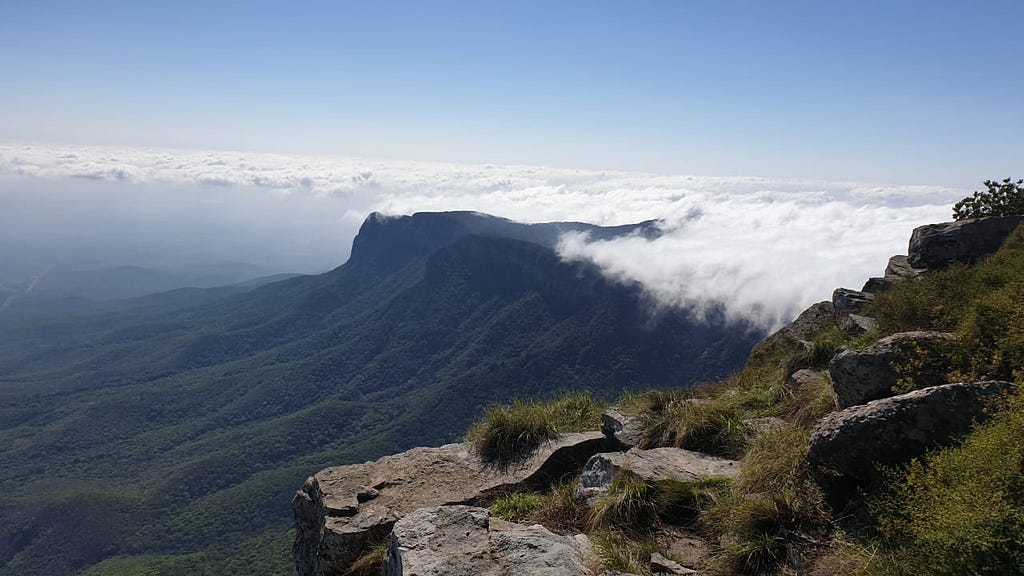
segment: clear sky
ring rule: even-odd
[[[10,143],[44,142],[353,155],[402,159],[508,163],[690,174],[820,178],[972,187],[987,177],[1021,176],[1024,123],[1024,3],[1020,1],[814,1],[426,2],[98,1],[0,0],[0,140]]]

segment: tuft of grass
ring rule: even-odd
[[[465,438],[477,451],[486,462],[506,464],[529,455],[543,442],[556,438],[560,433],[599,429],[601,414],[606,405],[595,400],[589,393],[566,394],[550,402],[522,401],[518,400],[509,405],[492,405],[487,408],[482,419],[474,424],[467,430]]]
[[[578,479],[570,482],[565,482],[554,485],[546,495],[546,502],[534,512],[531,519],[553,530],[564,533],[579,533],[585,531],[586,519],[586,512],[580,505],[575,496]]]
[[[613,480],[607,494],[598,499],[587,516],[587,523],[592,530],[607,527],[614,528],[634,534],[644,534],[653,532],[659,524],[659,495],[657,489],[650,483],[627,471],[623,471]]]
[[[526,492],[509,494],[498,499],[491,504],[490,511],[494,516],[513,522],[522,522],[549,503],[549,497],[541,494]]]
[[[375,576],[381,574],[384,558],[388,549],[388,545],[386,541],[372,547],[354,562],[350,565],[348,569],[344,572],[345,576]]]
[[[650,563],[650,556],[652,552],[661,551],[654,538],[637,538],[615,530],[603,529],[589,533],[589,537],[594,545],[595,552],[602,562],[604,569],[609,570],[647,576],[651,574]]]

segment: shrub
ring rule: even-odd
[[[975,191],[972,196],[962,199],[953,206],[953,215],[956,220],[996,216],[1004,216],[1024,214],[1024,178],[1014,182],[1010,177],[1001,181],[987,180],[982,183],[987,189],[983,192]]]
[[[894,561],[888,562],[895,574],[975,575],[1020,574],[1024,567],[1024,446],[1019,439],[1024,426],[1024,397],[1018,395],[1010,401],[1009,407],[999,412],[987,423],[976,427],[959,446],[944,449],[910,465],[890,493],[876,499],[872,508],[877,516],[880,533],[886,541],[898,544],[891,552]]]

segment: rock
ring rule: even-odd
[[[636,417],[625,413],[618,407],[614,406],[607,409],[602,415],[601,430],[607,437],[621,445],[625,450],[640,445],[643,439],[645,430],[642,421]]]
[[[848,334],[855,335],[863,334],[872,330],[877,327],[877,321],[873,318],[857,314],[849,314],[843,325],[843,331]]]
[[[769,431],[779,429],[785,426],[785,421],[777,417],[759,417],[755,418],[750,418],[742,420],[742,424],[745,428],[758,434],[762,434]]]
[[[843,288],[838,288],[833,292],[832,299],[833,308],[835,316],[839,316],[860,310],[864,305],[874,299],[874,295],[870,293]]]
[[[544,487],[580,469],[591,455],[613,448],[600,432],[565,435],[542,445],[528,458],[505,467],[497,467],[484,463],[469,445],[453,444],[432,448],[418,448],[367,463],[328,468],[309,478],[293,500],[296,532],[293,554],[299,576],[317,576],[341,573],[372,544],[385,538],[396,521],[417,508],[447,504],[473,504],[492,495],[516,489]]]
[[[702,565],[710,555],[710,547],[707,541],[691,532],[670,528],[666,534],[667,538],[665,543],[667,552],[681,564],[686,567],[694,568]]]
[[[569,537],[557,535],[538,525],[526,526],[502,521],[491,517],[487,509],[455,505],[424,508],[414,511],[397,522],[390,537],[382,571],[382,576],[589,576],[587,553],[579,548],[582,541],[589,550],[589,543],[585,536]]]
[[[887,291],[889,289],[895,284],[895,280],[883,277],[870,277],[865,283],[861,291],[867,293],[875,294]]]
[[[787,384],[794,388],[799,388],[807,386],[816,386],[824,383],[825,377],[823,372],[811,369],[801,369],[791,374],[787,379]]]
[[[908,256],[904,255],[897,255],[890,258],[884,273],[884,278],[889,281],[896,282],[902,280],[917,278],[924,270],[914,268],[908,261]]]
[[[835,321],[835,313],[832,302],[824,301],[812,305],[806,309],[793,321],[767,337],[755,346],[751,352],[751,358],[766,354],[770,355],[773,348],[788,342],[794,344],[801,340],[805,340],[818,331]]]
[[[873,482],[877,477],[876,465],[891,465],[905,462],[922,455],[930,448],[947,445],[969,431],[973,422],[987,417],[989,405],[1014,389],[1013,383],[997,381],[948,384],[913,391],[899,396],[877,400],[826,415],[813,429],[807,459],[811,462],[831,469],[865,484]]]
[[[1010,233],[1024,222],[1024,215],[966,220],[921,226],[913,231],[909,244],[908,263],[915,268],[940,269],[953,262],[971,263],[998,250]]]
[[[735,477],[739,471],[738,462],[678,448],[665,447],[646,450],[634,448],[626,452],[602,453],[592,456],[586,463],[575,494],[582,500],[588,500],[605,494],[616,476],[626,470],[648,481],[667,480],[671,479],[690,482],[713,476]]]
[[[941,345],[954,339],[952,334],[936,332],[906,332],[889,336],[862,350],[846,350],[835,356],[829,364],[829,370],[839,407],[844,408],[893,395],[893,389],[901,378],[912,377],[918,387],[934,386],[944,382],[944,370],[935,364],[936,358],[941,357]]]
[[[696,571],[682,566],[678,563],[667,558],[657,552],[653,552],[650,557],[650,566],[653,573],[662,573],[684,575],[696,574]]]

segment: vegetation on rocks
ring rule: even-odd
[[[954,219],[959,220],[987,217],[995,217],[1024,214],[1024,178],[1013,181],[1010,177],[1001,181],[989,180],[983,181],[986,191],[975,191],[972,196],[965,198],[954,205],[953,210]]]

